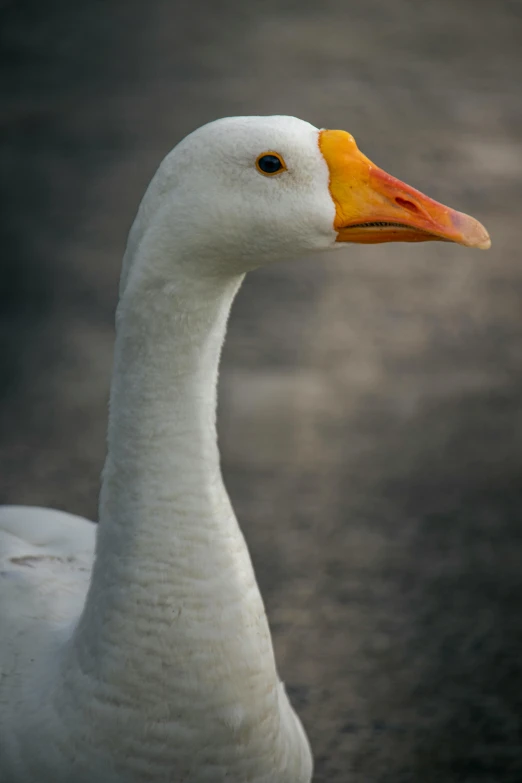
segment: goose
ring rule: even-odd
[[[287,258],[341,248],[348,243],[447,241],[484,249],[490,246],[489,234],[477,220],[441,205],[378,168],[359,151],[352,136],[344,131],[319,129],[291,116],[225,118],[205,125],[184,138],[163,160],[144,196],[129,235],[122,266],[107,441],[107,455],[101,482],[98,525],[62,511],[9,505],[0,510],[0,782],[5,783],[311,783],[313,761],[307,737],[278,676],[268,623],[249,553],[222,480],[216,433],[216,393],[219,361],[230,308],[246,272]]]

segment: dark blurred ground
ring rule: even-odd
[[[483,221],[493,235],[493,250],[484,254],[446,245],[354,247],[328,261],[306,261],[256,273],[247,281],[234,310],[223,366],[220,423],[226,479],[253,553],[273,628],[280,668],[308,729],[317,759],[317,782],[521,783],[522,777],[522,266],[520,257],[522,190],[522,4],[518,0],[356,1],[177,2],[128,0],[1,2],[2,78],[0,344],[1,354],[1,500],[55,506],[94,517],[103,453],[117,279],[126,233],[143,190],[161,157],[189,130],[217,116],[242,113],[291,113],[322,126],[349,128],[365,152],[397,176]]]

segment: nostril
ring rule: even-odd
[[[399,197],[395,197],[395,201],[397,205],[413,213],[417,213],[421,210],[412,202],[406,199]]]

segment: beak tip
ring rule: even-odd
[[[488,233],[484,231],[481,235],[469,237],[465,241],[461,241],[460,243],[470,248],[475,249],[486,250],[490,249],[491,245],[491,239]]]
[[[491,246],[491,240],[488,232],[484,226],[477,220],[469,216],[462,213],[458,213],[458,223],[460,224],[461,236],[464,241],[461,240],[461,243],[471,248],[475,248],[483,250],[488,250]]]
[[[489,235],[485,229],[483,229],[480,235],[475,238],[470,243],[470,247],[477,248],[477,249],[486,250],[491,247],[491,240]]]

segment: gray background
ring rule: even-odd
[[[522,779],[522,353],[520,229],[522,198],[522,3],[517,0],[374,0],[170,2],[166,0],[0,3],[2,48],[0,351],[1,500],[55,506],[95,518],[99,475],[103,457],[117,281],[126,234],[141,195],[160,158],[189,130],[215,117],[241,113],[289,113],[323,126],[349,129],[365,153],[398,177],[486,223],[494,242],[488,254],[443,244],[354,246],[330,259],[300,261],[255,273],[247,280],[233,311],[221,380],[220,429],[226,481],[250,545],[272,625],[280,669],[309,732],[317,760],[316,781],[521,783]]]

